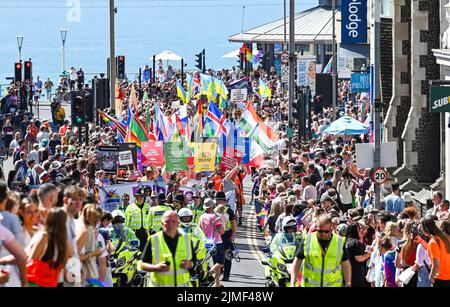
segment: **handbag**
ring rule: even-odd
[[[27,271],[27,275],[28,281],[38,285],[42,287],[57,287],[58,281],[62,267],[56,269],[51,267],[50,264],[39,259],[32,259],[26,264]]]
[[[414,276],[416,272],[411,269],[413,268],[409,267],[403,271],[398,277],[398,280],[402,282],[404,284],[408,284],[412,277]]]

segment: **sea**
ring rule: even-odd
[[[115,18],[116,55],[124,55],[126,59],[126,72],[129,79],[135,79],[140,68],[152,64],[152,56],[167,49],[185,58],[186,70],[195,70],[195,55],[205,49],[207,67],[217,70],[237,65],[237,58],[223,58],[222,56],[241,47],[240,43],[232,43],[227,40],[229,36],[278,19],[283,18],[283,0],[115,0],[116,13]],[[65,48],[66,69],[72,67],[84,69],[87,79],[106,71],[109,54],[109,0],[0,0],[0,84],[4,85],[10,82],[5,79],[14,76],[14,64],[18,59],[17,36],[23,36],[22,60],[32,59],[34,79],[38,76],[43,80],[50,77],[55,83],[62,69],[62,45],[60,29],[67,29]],[[318,1],[310,0],[296,0],[296,12],[315,6]],[[163,65],[171,64],[177,69],[181,63],[172,61]]]

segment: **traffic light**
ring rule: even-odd
[[[14,83],[16,86],[20,86],[22,81],[22,63],[20,62],[16,62],[14,68],[15,71],[14,76]]]
[[[73,91],[72,94],[71,113],[72,125],[80,126],[84,126],[86,122],[86,111],[85,100],[84,100],[82,92],[78,91],[77,92]]]
[[[194,60],[198,63],[194,66],[196,67],[200,70],[203,71],[203,51],[198,54],[196,54],[196,60]]]
[[[25,61],[24,64],[25,65],[24,70],[24,81],[25,85],[31,85],[32,83],[32,62],[30,61]]]
[[[117,75],[118,79],[125,79],[125,56],[118,56],[117,59]]]

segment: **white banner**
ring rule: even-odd
[[[121,166],[133,164],[133,159],[131,150],[127,151],[124,151],[119,153],[119,165],[121,165]]]
[[[231,91],[230,98],[231,96],[230,100],[234,102],[242,102],[247,100],[247,97],[248,93],[246,88],[242,88],[244,89],[232,89]]]

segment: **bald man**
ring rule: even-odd
[[[143,271],[151,272],[151,278],[150,287],[191,287],[189,270],[194,267],[196,260],[196,256],[193,252],[193,242],[190,236],[179,232],[178,229],[180,223],[178,215],[175,211],[168,211],[163,214],[162,221],[162,231],[156,233],[150,237],[144,249],[142,259],[142,263],[141,267]]]

